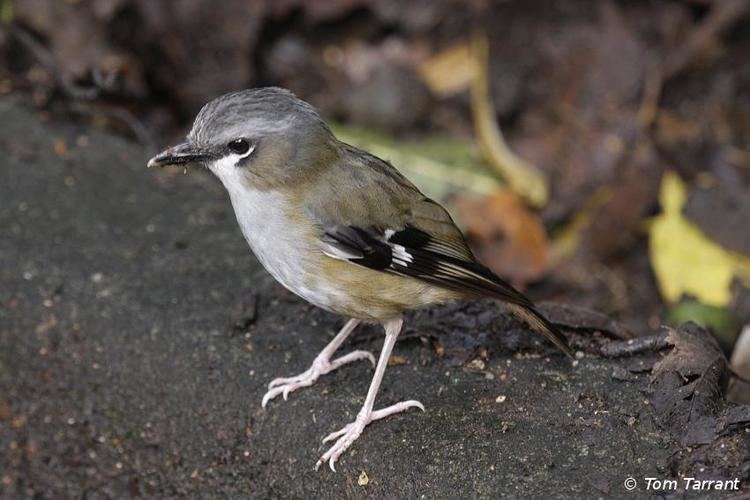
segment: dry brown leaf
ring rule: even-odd
[[[407,359],[401,356],[397,355],[391,355],[388,360],[388,366],[396,366],[403,365],[408,363]]]
[[[517,284],[522,284],[539,279],[546,273],[550,254],[547,233],[538,215],[527,207],[519,195],[508,189],[500,189],[494,195],[482,200],[462,197],[457,199],[455,203],[461,220],[480,260],[493,270]]]
[[[713,441],[720,426],[719,402],[723,400],[721,381],[726,374],[727,362],[715,338],[711,333],[694,323],[686,323],[675,329],[670,329],[668,333],[668,343],[674,346],[667,356],[654,365],[651,375],[651,401],[658,417],[659,424],[678,436],[683,445],[707,444]]]

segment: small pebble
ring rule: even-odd
[[[476,358],[469,362],[466,366],[467,369],[472,370],[479,371],[484,370],[485,366],[485,362],[482,360],[478,358]]]
[[[358,479],[358,485],[362,486],[366,486],[369,482],[369,478],[366,472],[362,471],[359,476]]]

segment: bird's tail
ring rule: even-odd
[[[559,349],[572,359],[575,359],[573,353],[568,344],[566,339],[556,327],[545,318],[542,314],[532,307],[510,303],[506,303],[513,313],[528,323],[533,328],[545,336],[549,340]]]

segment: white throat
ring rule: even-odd
[[[210,164],[209,168],[222,182],[229,194],[236,217],[241,230],[256,257],[271,275],[289,290],[304,297],[309,293],[302,282],[304,271],[303,267],[304,253],[298,240],[299,234],[289,229],[294,227],[287,214],[288,202],[283,193],[273,190],[264,191],[253,188],[244,177],[243,168],[236,166],[242,155],[230,155]],[[251,153],[252,149],[246,155]]]
[[[246,153],[241,154],[231,153],[209,164],[208,168],[221,180],[225,187],[231,194],[231,190],[239,186],[242,181],[241,177],[242,175],[241,167],[237,166],[238,162],[252,154],[255,148],[253,144]]]

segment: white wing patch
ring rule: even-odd
[[[396,265],[406,267],[415,260],[414,258],[403,245],[392,243],[388,240],[397,232],[391,228],[384,231],[384,238],[377,238],[381,241],[389,246],[391,250],[391,269]],[[322,241],[321,244],[321,250],[327,256],[335,259],[348,261],[361,259],[365,256],[355,249],[352,249]]]
[[[401,245],[388,243],[391,248],[392,252],[392,259],[393,263],[406,267],[408,266],[408,263],[413,263],[413,256],[407,252],[404,246]]]
[[[363,257],[361,253],[352,251],[348,251],[343,248],[325,242],[321,242],[321,249],[324,254],[329,257],[339,260],[343,260],[348,261],[354,259],[359,259]]]
[[[384,231],[385,241],[391,248],[392,255],[391,259],[392,263],[390,267],[393,268],[393,263],[404,267],[408,267],[408,264],[413,262],[413,257],[406,249],[403,245],[390,243],[390,238],[397,232],[392,229],[387,229]]]

